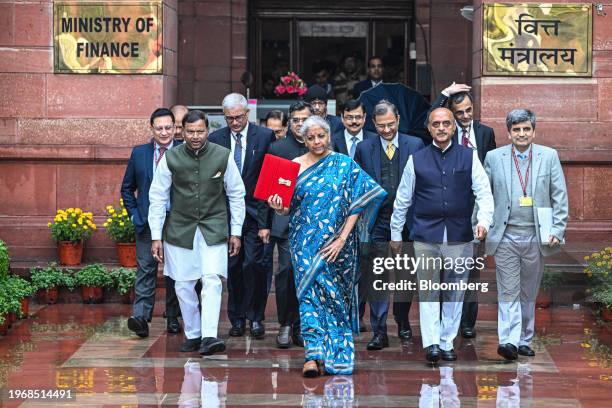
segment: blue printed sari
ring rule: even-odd
[[[306,360],[322,360],[329,374],[351,374],[354,366],[354,346],[352,332],[359,332],[356,277],[358,269],[358,254],[359,234],[368,230],[386,194],[384,190],[348,156],[332,152],[303,172],[298,178],[294,195],[291,203],[289,240],[301,321],[301,330],[305,346]],[[340,233],[348,217],[354,214],[360,214],[359,220],[334,263],[328,263],[320,256],[320,251]]]

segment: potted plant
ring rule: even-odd
[[[603,320],[607,322],[612,321],[612,286],[607,285],[603,285],[594,289],[592,295],[593,301],[601,304],[601,315]]]
[[[116,268],[111,271],[112,277],[118,292],[122,297],[122,303],[127,304],[133,303],[134,299],[134,285],[136,274],[135,269],[125,268]]]
[[[97,227],[93,221],[93,214],[90,212],[84,212],[79,208],[69,208],[65,210],[58,210],[53,222],[48,223],[52,237],[58,243],[58,249],[59,263],[62,265],[77,265],[81,263],[83,251],[83,242],[90,238]]]
[[[5,280],[8,276],[10,262],[8,248],[4,242],[0,239],[0,281]]]
[[[11,280],[10,279],[6,279],[0,282],[0,316],[3,316],[3,328],[0,329],[6,334],[6,332],[21,311],[21,304],[18,296],[14,293]]]
[[[564,275],[560,272],[553,272],[545,268],[541,282],[540,289],[536,299],[536,308],[547,308],[551,305],[552,301],[552,289],[560,285],[564,280]]]
[[[59,288],[59,302],[68,303],[80,303],[82,299],[80,291],[77,293],[76,289],[79,285],[77,284],[74,271],[69,269],[64,269],[62,272],[62,282]]]
[[[32,284],[36,292],[36,296],[39,302],[45,304],[56,304],[58,297],[58,287],[63,284],[64,280],[62,269],[53,264],[51,264],[44,268],[34,268],[30,269]]]
[[[10,289],[12,296],[19,300],[20,304],[20,310],[18,314],[19,318],[27,318],[29,314],[29,301],[34,292],[34,287],[31,283],[24,279],[16,276],[12,276],[7,279],[7,285]]]
[[[103,225],[106,229],[107,233],[116,243],[118,256],[120,265],[124,267],[136,267],[135,228],[126,210],[123,205],[123,199],[120,199],[120,209],[115,209],[112,205],[108,205],[106,208],[108,218]]]
[[[83,303],[101,303],[103,299],[104,289],[112,286],[113,280],[107,269],[102,264],[93,264],[85,267],[75,274],[76,283],[81,286]]]
[[[584,270],[587,277],[589,285],[594,288],[600,286],[612,285],[612,247],[607,247],[599,251],[595,252],[588,256],[583,257],[587,264]]]

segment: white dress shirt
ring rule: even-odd
[[[172,183],[172,173],[168,167],[165,154],[160,161],[152,182],[149,193],[150,205],[148,219],[152,240],[161,240],[163,227],[166,216],[166,207],[170,200],[170,194]],[[227,169],[224,175],[224,182],[225,192],[229,201],[229,208],[231,216],[230,229],[230,234],[234,236],[241,236],[242,228],[245,217],[245,188],[239,171],[235,163],[231,153],[228,157]]]
[[[397,132],[391,141],[388,141],[382,137],[379,136],[381,143],[383,151],[386,155],[386,150],[390,142],[391,143],[395,146],[395,152],[397,152],[399,148],[398,136]]]
[[[403,172],[402,178],[398,187],[394,204],[394,208],[390,223],[391,229],[391,241],[402,241],[402,231],[406,221],[406,216],[408,209],[412,204],[412,200],[415,186],[415,175],[413,158],[411,154],[408,160]],[[472,190],[476,198],[478,226],[481,226],[488,230],[492,222],[494,203],[489,181],[485,171],[478,157],[477,151],[473,150],[473,157],[471,177],[472,185]],[[443,242],[447,243],[447,232],[445,226]],[[450,142],[445,151],[452,145],[452,141]],[[433,146],[438,146],[434,141]]]
[[[347,129],[344,130],[344,135],[347,148],[347,151],[350,156],[351,147],[353,143],[352,139],[353,137],[357,138],[356,142],[354,143],[359,144],[362,140],[363,142],[363,130],[361,129],[358,134],[354,135],[351,135]]]
[[[242,145],[241,154],[241,163],[242,167],[239,172],[241,173],[244,166],[246,156],[247,136],[248,131],[249,127],[249,123],[247,123],[246,127],[240,132],[241,136],[241,147]],[[236,143],[235,137],[237,133],[231,130],[230,129],[231,136],[230,134],[231,144],[231,156],[233,160]]]
[[[477,145],[475,135],[474,128],[473,124],[474,124],[473,120],[472,120],[469,125],[469,129],[468,138],[470,144],[466,147],[469,147],[475,150],[477,149]],[[459,144],[462,144],[463,130],[462,125],[458,122],[456,122],[458,137]]]

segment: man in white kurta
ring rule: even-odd
[[[234,257],[240,249],[240,235],[245,215],[245,189],[239,172],[227,149],[208,142],[207,119],[202,111],[192,111],[183,119],[184,135],[186,143],[161,159],[149,192],[150,205],[149,218],[153,243],[152,248],[153,257],[165,262],[165,270],[176,282],[175,287],[183,318],[186,340],[180,350],[186,352],[199,350],[200,354],[207,355],[226,350],[224,342],[217,338],[218,325],[222,296],[222,277],[227,278],[227,253]],[[197,295],[193,289],[198,279],[202,280],[201,300],[203,314],[199,312]],[[227,203],[229,203],[230,218],[229,229],[227,223]],[[167,204],[171,200],[171,211],[166,213]]]

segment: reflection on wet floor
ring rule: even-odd
[[[163,317],[154,317],[148,339],[139,339],[131,335],[124,324],[130,308],[122,305],[58,305],[36,308],[33,317],[16,323],[7,336],[0,339],[0,386],[3,390],[0,407],[68,406],[108,407],[165,406],[195,407],[256,406],[351,407],[390,406],[448,407],[473,406],[522,407],[526,406],[565,407],[605,407],[612,392],[612,326],[597,320],[590,309],[552,308],[537,311],[536,322],[537,336],[533,345],[537,355],[533,358],[520,357],[518,362],[503,362],[496,354],[497,338],[494,305],[482,305],[479,317],[477,338],[468,340],[457,338],[455,345],[459,360],[432,366],[425,363],[417,322],[413,319],[414,339],[403,347],[394,335],[396,327],[389,321],[390,347],[378,352],[364,350],[371,335],[368,331],[356,338],[357,368],[353,376],[326,376],[314,379],[302,379],[303,350],[296,347],[286,350],[276,349],[274,340],[277,330],[272,301],[268,311],[267,336],[261,341],[248,337],[228,339],[228,353],[203,359],[195,353],[179,353],[182,335],[167,335]],[[44,403],[34,400],[8,400],[6,389],[69,389],[77,392],[76,400]],[[223,321],[220,327],[222,334],[229,329],[228,321]],[[412,310],[412,316],[418,316],[418,310]]]

